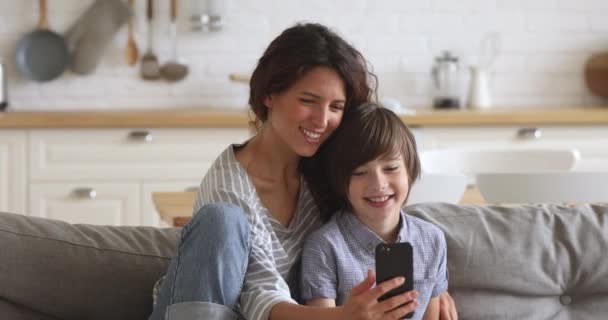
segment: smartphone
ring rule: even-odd
[[[376,248],[375,254],[376,272],[376,283],[378,284],[396,277],[404,277],[405,281],[402,285],[388,292],[379,298],[379,302],[405,292],[410,291],[414,289],[413,272],[413,249],[410,243],[404,242],[405,243],[379,244]],[[414,315],[414,311],[404,317],[410,319]]]

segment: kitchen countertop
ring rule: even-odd
[[[198,109],[165,109],[161,110],[137,111],[80,111],[14,112],[0,112],[0,128],[144,128],[149,127],[172,128],[215,127],[247,127],[249,119],[247,112],[243,111],[214,111]],[[572,108],[517,109],[463,110],[440,111],[428,110],[419,110],[414,114],[400,116],[407,125],[414,127],[471,126],[508,125],[608,125],[608,107],[570,107]]]

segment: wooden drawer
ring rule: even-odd
[[[134,183],[130,184],[95,182],[88,182],[84,181],[79,183],[60,182],[50,183],[35,183],[30,185],[29,203],[30,215],[66,221],[72,223],[81,223],[103,225],[129,225],[133,226],[141,224],[140,195],[140,186]]]
[[[218,155],[231,143],[244,142],[248,136],[248,130],[244,128],[215,129],[161,129],[139,130],[111,129],[93,130],[34,130],[30,132],[29,157],[30,178],[35,181],[93,179],[97,180],[136,179],[200,179]]]

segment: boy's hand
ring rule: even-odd
[[[349,297],[346,302],[342,307],[342,315],[340,319],[370,320],[380,319],[385,320],[400,319],[409,313],[415,310],[419,303],[415,299],[419,294],[415,291],[409,291],[380,302],[377,300],[385,293],[403,284],[404,278],[395,278],[384,282],[374,287],[375,279],[375,274],[370,270],[365,280],[355,287],[351,292]],[[402,304],[409,303],[406,305]]]
[[[440,297],[440,320],[458,320],[458,317],[456,308],[455,303],[453,299],[447,291],[442,293],[439,297]]]

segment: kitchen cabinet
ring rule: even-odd
[[[23,213],[26,209],[25,198],[26,200],[26,158],[25,152],[26,146],[26,135],[24,131],[16,130],[0,130],[0,211]]]
[[[114,225],[143,225],[162,226],[152,203],[151,194],[157,191],[175,191],[198,187],[201,179],[216,158],[229,144],[243,142],[251,135],[246,127],[236,128],[162,128],[140,129],[111,128],[103,129],[54,129],[0,130],[0,210],[79,223]]]
[[[247,128],[196,128],[173,129],[168,128],[132,129],[115,128],[111,129],[35,129],[29,131],[28,162],[30,188],[29,193],[29,214],[75,222],[117,225],[144,225],[157,226],[161,225],[152,203],[151,194],[156,191],[173,191],[196,187],[215,159],[229,144],[243,142],[250,136]],[[91,192],[95,193],[95,197],[90,196]]]
[[[119,225],[162,225],[152,203],[151,194],[158,191],[180,191],[196,186],[216,157],[231,143],[243,142],[251,135],[247,125],[249,117],[246,113],[194,110],[165,110],[161,111],[100,112],[11,112],[0,115],[0,210],[78,222]],[[431,111],[402,116],[403,121],[412,127],[420,150],[453,148],[462,149],[549,148],[577,148],[582,156],[576,170],[608,170],[608,111],[604,108],[573,108],[569,110],[522,111],[444,112]]]
[[[492,127],[488,126],[476,127],[437,127],[421,128],[419,134],[421,150],[442,149],[448,148],[470,150],[490,150],[516,148],[527,149],[552,149],[574,148],[580,152],[581,157],[574,170],[587,171],[608,171],[608,126],[545,126],[500,126]]]

